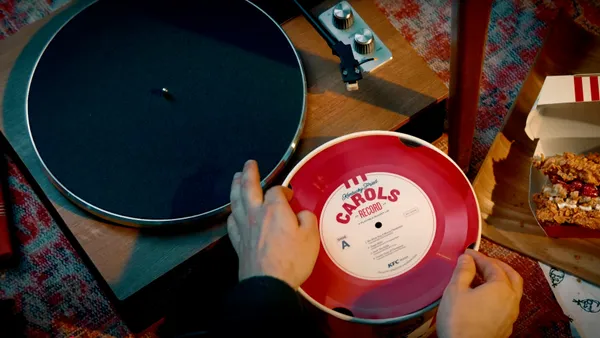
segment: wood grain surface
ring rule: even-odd
[[[339,73],[338,60],[324,42],[302,16],[289,21],[283,26],[300,53],[306,73],[309,90],[307,101],[307,118],[304,131],[295,158],[303,156],[319,145],[333,138],[352,132],[374,129],[385,130],[395,130],[408,121],[411,116],[447,98],[447,89],[370,0],[351,1],[355,8],[393,53],[394,59],[360,82],[360,91],[347,93]],[[63,219],[119,299],[123,300],[224,236],[226,232],[222,221],[214,220],[184,228],[172,229],[148,230],[129,228],[113,225],[81,211],[66,200],[51,184],[45,176],[32,148],[21,116],[18,121],[3,119],[2,130],[25,164],[56,208]],[[0,43],[0,91],[3,95],[10,72],[18,55],[33,35],[52,18],[49,17],[24,28],[15,35]],[[64,15],[73,8],[67,8],[52,16]],[[12,129],[18,132],[7,132],[7,127]],[[7,113],[3,107],[3,117]]]
[[[498,134],[474,182],[474,187],[479,201],[484,222],[483,235],[493,241],[596,284],[600,285],[600,239],[554,239],[546,237],[533,216],[528,204],[528,184],[531,159],[537,143],[529,139],[524,132],[526,118],[537,97],[546,76],[600,72],[600,37],[595,36],[574,24],[570,18],[560,15],[555,21],[531,70],[505,122],[502,132]]]

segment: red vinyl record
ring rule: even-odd
[[[371,131],[352,134],[335,139],[314,150],[291,171],[284,183],[293,189],[294,195],[291,204],[294,211],[311,210],[318,218],[321,243],[320,252],[312,274],[299,290],[304,297],[316,306],[336,316],[378,322],[413,314],[438,302],[450,279],[458,257],[467,247],[478,248],[481,234],[481,222],[478,203],[471,185],[459,167],[442,152],[427,142],[405,134],[381,131]]]

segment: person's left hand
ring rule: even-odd
[[[227,221],[227,227],[230,239],[239,257],[239,280],[257,276],[272,276],[285,282],[295,289],[299,287],[310,275],[315,264],[319,249],[319,234],[317,228],[317,220],[314,214],[308,211],[302,211],[296,215],[290,206],[288,201],[292,199],[292,190],[281,186],[276,186],[270,189],[263,195],[257,163],[249,160],[244,167],[243,173],[236,173],[233,179],[230,197],[232,212]]]

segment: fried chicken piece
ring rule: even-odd
[[[587,156],[587,158],[588,160],[598,164],[600,164],[600,154],[598,153],[589,153]]]
[[[566,182],[569,182],[577,179],[596,186],[600,185],[600,155],[592,153],[585,155],[578,155],[568,152],[561,155],[557,155],[546,158],[543,156],[534,158],[533,163],[534,167],[542,171],[543,174],[551,177],[556,175]]]
[[[552,201],[547,197],[542,194],[538,193],[533,196],[533,200],[537,207],[536,210],[536,217],[541,222],[554,222],[562,225],[567,224],[572,224],[596,230],[600,230],[600,211],[593,209],[588,211],[580,209],[579,207],[573,208],[565,207],[560,209],[555,201]]]

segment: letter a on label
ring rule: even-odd
[[[342,242],[342,250],[346,248],[346,247],[350,247],[350,246],[344,239]]]

